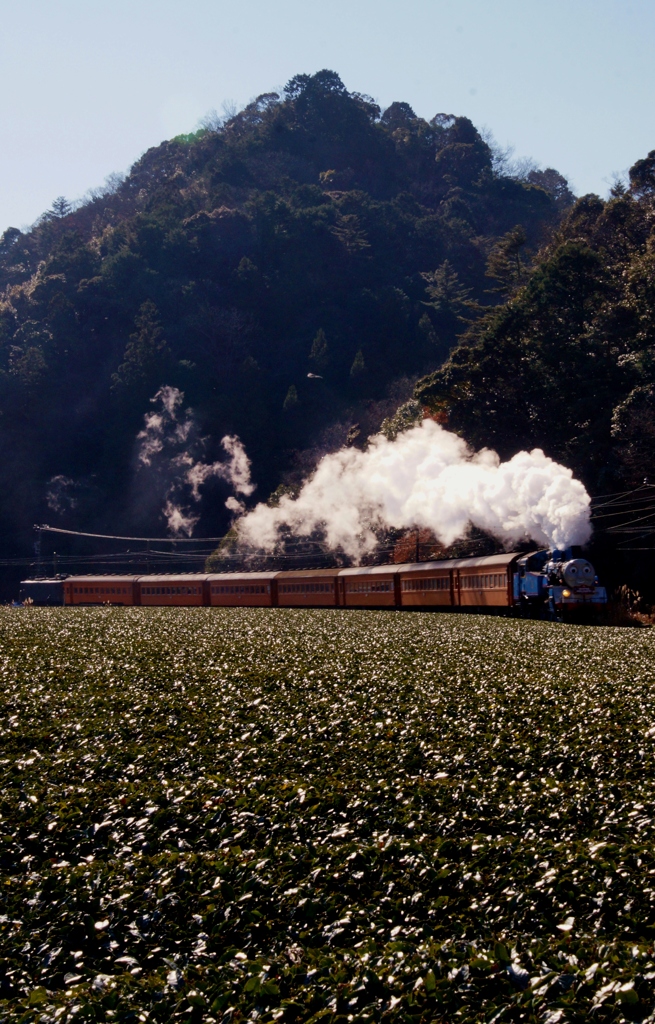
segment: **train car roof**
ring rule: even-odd
[[[136,575],[104,574],[88,575],[74,575],[68,576],[64,582],[95,582],[102,581],[103,583],[120,582],[136,582],[140,577]]]
[[[183,582],[202,582],[209,578],[207,574],[193,574],[189,573],[185,574],[158,574],[142,575],[134,578],[140,583]]]
[[[275,578],[280,574],[276,571],[249,571],[245,570],[240,572],[236,571],[221,573],[207,574],[206,579],[210,581],[241,580],[270,580]]]
[[[457,559],[441,560],[419,563],[409,563],[399,566],[401,572],[416,572],[433,571],[441,569],[447,570],[457,568],[499,567],[508,565],[522,554],[518,552],[510,552],[488,556],[470,557]]]
[[[495,555],[412,563],[403,563],[362,567],[356,567],[340,570],[339,575],[345,576],[358,575],[387,574],[423,572],[433,572],[441,570],[487,567],[506,567],[514,560],[521,556],[521,552],[509,552]]]
[[[367,566],[349,568],[340,570],[338,574],[340,576],[367,575],[394,574],[400,571],[404,567],[399,564],[388,564],[387,565]]]
[[[436,570],[442,570],[446,571],[459,565],[460,560],[435,560],[435,561],[399,564],[397,568],[401,572],[433,572]]]
[[[280,571],[276,574],[278,579],[282,580],[286,579],[303,577],[303,578],[326,577],[336,577],[343,571],[337,567],[327,569],[308,569],[288,570]]]
[[[464,568],[493,567],[508,566],[511,562],[520,557],[522,553],[518,552],[511,552],[488,556],[460,559],[452,562],[453,567]]]
[[[50,584],[67,582],[82,583],[140,582],[144,583],[213,581],[222,580],[268,580],[279,579],[346,576],[393,575],[400,573],[422,573],[453,569],[507,567],[516,559],[534,552],[508,552],[494,555],[413,563],[403,563],[345,568],[251,571],[244,570],[221,573],[190,573],[172,574],[166,573],[142,575],[105,574],[69,575],[65,579],[47,578],[21,581],[21,585],[40,583]]]
[[[63,584],[66,580],[62,578],[36,578],[24,580],[19,581],[21,586],[29,584]]]

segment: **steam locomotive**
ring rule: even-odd
[[[565,550],[539,551],[518,558],[517,571],[514,575],[514,600],[524,612],[533,616],[563,619],[582,609],[597,608],[607,603],[606,589],[600,586],[593,565],[580,555],[579,549],[570,548]]]
[[[286,571],[238,571],[214,574],[70,576],[51,580],[28,580],[21,582],[21,600],[36,604],[151,606],[384,608],[484,612],[559,619],[573,618],[575,613],[598,610],[608,601],[605,589],[599,585],[592,565],[574,550],[560,551],[539,551],[437,561],[349,568],[305,569]]]

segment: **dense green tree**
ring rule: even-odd
[[[118,393],[136,389],[140,391],[166,383],[161,378],[168,368],[170,353],[169,347],[163,337],[163,332],[157,308],[151,300],[147,300],[141,306],[135,320],[136,331],[131,335],[125,350],[123,361],[119,366],[117,371],[112,377],[112,386]]]
[[[655,194],[655,150],[651,150],[647,157],[636,162],[630,170],[630,183],[632,192],[638,196],[649,196]]]
[[[649,384],[635,387],[624,401],[620,402],[613,412],[611,433],[623,470],[623,475],[627,484],[631,486],[638,486],[644,482],[655,483],[655,385]]]
[[[68,216],[72,211],[72,207],[69,201],[63,196],[59,196],[53,201],[50,212],[51,216],[58,218],[62,218]]]
[[[445,260],[434,272],[426,272],[421,275],[426,282],[426,292],[429,297],[429,304],[440,316],[449,317],[454,321],[459,320],[466,309],[470,293],[470,289],[462,285],[457,272],[453,267],[449,260]]]
[[[524,248],[527,240],[525,232],[521,225],[516,225],[513,229],[502,237],[491,249],[486,266],[487,276],[493,279],[496,283],[496,291],[505,296],[510,295],[525,283],[529,265],[524,253]]]
[[[4,259],[9,255],[21,236],[20,230],[9,226],[0,237],[0,259]]]
[[[353,381],[359,382],[365,373],[366,371],[366,366],[362,350],[360,348],[356,354],[350,369],[350,376]]]
[[[283,405],[283,409],[286,414],[296,409],[299,404],[298,392],[296,386],[292,384],[288,390]]]
[[[641,161],[630,172],[631,189],[604,202],[593,196],[583,197],[570,212],[558,234],[543,251],[525,285],[517,290],[511,273],[522,236],[510,233],[496,243],[493,270],[497,279],[507,272],[509,302],[488,312],[466,330],[444,365],[417,385],[417,398],[476,446],[491,445],[505,455],[535,444],[572,467],[593,491],[637,484],[655,474],[652,447],[655,430],[655,249],[653,241],[648,161]]]
[[[565,177],[553,168],[548,168],[541,170],[534,168],[529,171],[526,178],[527,182],[541,188],[550,195],[559,209],[564,211],[571,207],[575,201],[575,197]]]
[[[329,349],[326,336],[324,330],[320,328],[314,338],[310,353],[310,362],[315,370],[325,370],[329,361]]]

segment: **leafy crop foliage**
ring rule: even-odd
[[[563,1021],[642,1019],[653,1009],[655,924],[653,638],[650,633],[442,615],[247,609],[203,610],[87,609],[1,612],[3,694],[1,812],[2,863],[1,1016],[13,1020],[260,1020]]]

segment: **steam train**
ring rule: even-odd
[[[217,574],[69,576],[53,580],[28,580],[21,582],[21,599],[34,604],[156,606],[255,607],[321,607],[441,610],[518,614],[528,617],[566,619],[578,612],[597,610],[607,602],[606,590],[599,585],[592,564],[571,549],[564,551],[536,551],[526,554],[515,552],[482,557],[340,569],[302,569],[287,571],[236,571]]]

